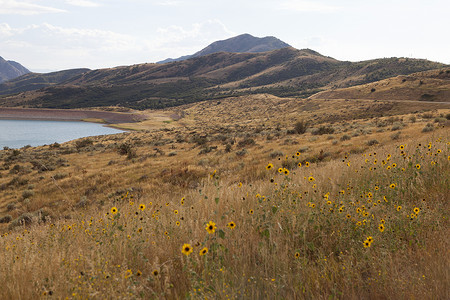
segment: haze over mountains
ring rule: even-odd
[[[205,100],[217,99],[246,94],[267,93],[282,97],[291,96],[306,97],[322,91],[349,87],[374,82],[396,76],[442,68],[447,65],[422,59],[398,58],[387,58],[358,62],[340,61],[309,49],[298,50],[273,37],[255,38],[246,34],[223,41],[218,41],[189,57],[166,63],[149,63],[96,70],[80,69],[43,74],[29,74],[9,81],[0,85],[0,106],[18,106],[56,108],[75,108],[116,105],[140,109],[168,107]],[[268,52],[263,50],[277,48]]]

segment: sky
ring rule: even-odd
[[[274,36],[298,49],[309,48],[339,60],[356,61],[387,57],[401,57],[422,58],[450,64],[450,1],[445,0],[277,0],[78,0],[0,0],[0,56],[7,60],[17,61],[32,71],[41,72],[78,68],[94,69],[153,62],[195,53],[214,41],[226,39],[246,32],[257,37]]]

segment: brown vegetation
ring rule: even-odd
[[[281,99],[267,95],[252,96],[197,103],[165,111],[152,112],[154,116],[167,116],[134,124],[140,131],[83,139],[62,144],[0,151],[0,278],[3,282],[0,298],[9,299],[49,297],[60,298],[261,298],[446,298],[448,291],[448,207],[449,162],[448,109],[421,103],[413,107],[399,103],[367,101]],[[425,126],[433,129],[423,133]]]
[[[406,76],[403,75],[371,83],[340,89],[332,89],[321,92],[310,97],[313,99],[370,99],[374,100],[381,99],[386,100],[409,101],[436,102],[450,102],[450,68],[441,69],[416,73]]]

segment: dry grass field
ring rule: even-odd
[[[122,126],[136,130],[116,135],[86,138],[65,143],[0,151],[0,261],[1,299],[162,299],[319,299],[328,298],[351,299],[449,299],[449,194],[450,164],[449,107],[444,104],[392,102],[367,100],[315,100],[281,99],[266,94],[198,103],[159,111],[148,111],[149,120]]]

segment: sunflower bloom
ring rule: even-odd
[[[184,244],[182,248],[181,252],[187,256],[189,256],[193,251],[193,247],[189,244]]]
[[[417,207],[414,208],[414,213],[417,215],[420,211],[421,210]]]
[[[208,253],[208,249],[209,248],[205,247],[201,250],[200,249],[199,255],[202,256],[207,254]]]
[[[266,167],[267,170],[271,170],[273,168],[273,164],[271,163],[269,163]]]
[[[111,212],[113,215],[117,213],[118,211],[119,210],[115,207],[112,207],[111,210]]]
[[[383,232],[385,228],[384,224],[379,224],[378,228],[380,232]]]
[[[227,226],[228,227],[231,229],[234,229],[236,226],[236,224],[232,221],[228,223]]]
[[[144,211],[146,207],[145,204],[140,204],[139,209],[142,211]]]
[[[208,232],[210,234],[214,233],[217,227],[215,223],[212,221],[210,221],[206,226],[206,228],[205,228]]]
[[[420,170],[421,169],[421,165],[420,164],[416,164],[415,166],[417,170]]]

